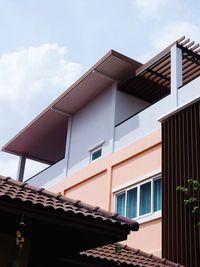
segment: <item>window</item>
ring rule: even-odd
[[[138,218],[143,217],[146,215],[151,215],[161,210],[162,189],[161,178],[162,177],[157,177],[138,184],[130,188],[128,188],[116,194],[116,211],[121,215],[125,216],[129,218]]]
[[[127,212],[126,216],[130,218],[133,218],[137,216],[137,187],[132,189],[128,191],[127,192]]]
[[[117,210],[119,214],[125,216],[125,193],[121,193],[123,194],[119,194],[117,198]]]
[[[153,200],[153,210],[154,212],[160,210],[161,210],[161,200],[162,192],[161,179],[155,179],[153,185],[153,195],[154,193]]]
[[[151,212],[151,181],[146,183],[145,183],[140,186],[140,200],[139,215],[143,215]]]
[[[100,147],[90,152],[91,153],[90,157],[90,161],[92,162],[96,160],[102,156],[102,147]]]
[[[103,146],[105,142],[105,140],[103,140],[99,142],[92,146],[92,147],[88,149],[89,155],[89,161],[92,162],[98,159],[99,158],[101,158],[103,154]]]

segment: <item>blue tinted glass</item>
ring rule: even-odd
[[[92,153],[92,159],[91,160],[93,161],[98,158],[101,157],[102,153],[102,149],[101,148],[93,152]]]
[[[125,216],[125,193],[122,194],[118,195],[117,196],[117,210],[116,210],[120,215]]]
[[[146,183],[140,186],[140,215],[146,214],[151,212],[151,182],[147,182],[149,183]]]
[[[161,210],[162,193],[162,186],[161,179],[156,179],[156,181],[155,179],[153,183],[154,191],[153,202],[154,204],[153,211],[156,211]]]
[[[133,218],[137,216],[137,188],[133,188],[133,189],[127,191],[127,217],[129,218]]]

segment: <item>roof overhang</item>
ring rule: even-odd
[[[126,240],[131,231],[138,231],[139,225],[136,221],[123,217],[117,213],[113,213],[91,205],[84,203],[79,200],[75,200],[65,197],[61,193],[55,194],[42,188],[34,187],[27,183],[23,183],[7,177],[0,176],[0,233],[8,233],[14,236],[21,220],[26,224],[25,234],[27,238],[31,238],[31,242],[32,249],[34,245],[37,252],[42,253],[46,251],[50,257],[61,252],[64,257],[68,251],[81,251],[110,243]],[[63,245],[62,239],[67,243]],[[45,258],[43,254],[41,256]]]
[[[142,66],[137,69],[135,75],[130,79],[120,85],[119,88],[121,90],[143,99],[148,102],[153,103],[157,101],[170,93],[171,66],[171,48],[175,45],[182,50],[182,63],[183,77],[182,75],[183,82],[182,86],[186,84],[200,75],[200,53],[199,44],[196,44],[183,36],[183,37],[173,43],[149,61]]]
[[[135,73],[136,69],[140,67],[141,63],[133,60],[113,50],[111,50],[78,80],[53,102],[29,124],[12,139],[7,144],[3,146],[2,150],[7,152],[22,156],[49,164],[55,163],[64,158],[67,131],[69,116],[79,110],[114,82],[118,83],[128,79]]]

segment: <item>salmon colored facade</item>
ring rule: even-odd
[[[81,170],[64,179],[59,183],[50,188],[51,191],[63,193],[66,196],[83,201],[90,204],[99,206],[107,210],[114,212],[115,210],[115,193],[121,189],[125,188],[143,181],[161,172],[161,133],[159,129],[153,133],[110,155],[97,160]],[[137,233],[131,234],[126,242],[127,244],[156,255],[161,256],[161,217],[153,218],[150,216],[146,216],[146,221],[140,223],[140,229]],[[150,238],[154,242],[147,242]]]

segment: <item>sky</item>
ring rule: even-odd
[[[37,115],[111,49],[115,50],[143,63],[179,38],[184,35],[196,41],[200,41],[200,1],[194,0],[85,0],[0,0],[0,34],[1,38],[0,47],[0,148],[4,145],[31,121]],[[0,152],[0,174],[15,178],[17,173],[18,157],[4,152]],[[25,175],[26,179],[40,170],[41,165],[28,160]]]

